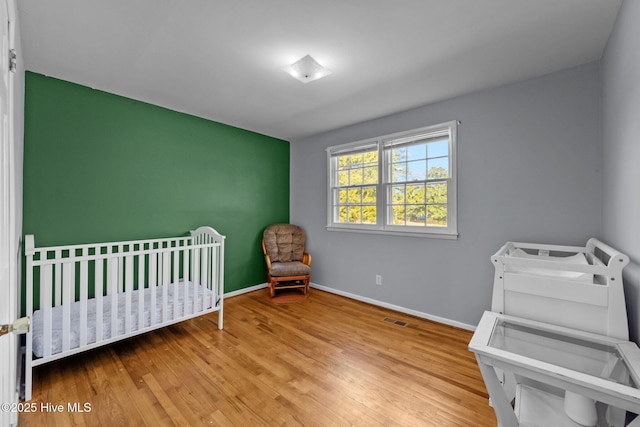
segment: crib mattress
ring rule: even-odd
[[[162,317],[163,301],[163,286],[156,286],[156,303],[154,308],[156,316],[155,324],[169,321],[193,314],[193,302],[194,288],[192,282],[180,282],[176,284],[163,285],[167,287],[167,297],[165,313]],[[96,322],[96,299],[87,300],[87,344],[96,343],[96,328],[101,327],[103,340],[111,338],[111,314],[112,310],[111,297],[103,297],[103,315],[100,323]],[[142,292],[144,301],[143,328],[151,326],[151,291],[148,287],[143,290],[135,290],[131,292],[131,332],[136,331],[140,328],[138,324],[139,298]],[[52,314],[51,339],[51,355],[62,352],[63,334],[63,311],[62,306],[51,308]],[[43,320],[44,314],[42,310],[36,310],[32,317],[32,350],[36,357],[42,357],[44,353],[44,333]],[[73,302],[70,309],[70,350],[80,346],[80,317],[81,302]],[[202,285],[197,285],[196,312],[212,308],[214,303],[213,292]],[[125,334],[125,323],[126,293],[119,293],[117,297],[117,315],[116,336]],[[188,293],[185,306],[185,287]],[[178,296],[176,306],[174,303],[176,292]]]

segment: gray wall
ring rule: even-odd
[[[630,323],[630,332],[633,339],[638,343],[640,331],[640,143],[640,51],[637,44],[640,39],[640,0],[625,0],[619,13],[615,28],[610,38],[602,60],[603,90],[603,237],[608,243],[630,256],[632,262],[625,270],[625,292]]]
[[[313,255],[312,282],[345,293],[468,325],[476,325],[483,311],[490,308],[493,274],[490,257],[506,240],[583,245],[589,237],[598,236],[601,224],[601,116],[599,63],[595,62],[547,76],[472,94],[292,142],[291,149],[291,222],[304,226],[308,235],[308,249]],[[459,239],[453,241],[430,238],[404,237],[326,231],[326,192],[327,180],[325,147],[443,122],[455,119],[460,120],[458,148],[459,185],[458,199]],[[375,286],[375,274],[382,274],[383,286]]]

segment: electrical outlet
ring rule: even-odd
[[[376,275],[375,278],[376,285],[382,285],[382,276],[380,275]]]

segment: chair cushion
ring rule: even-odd
[[[295,276],[310,275],[310,267],[298,261],[293,261],[291,262],[276,262],[272,263],[272,267],[270,271],[271,276],[276,277],[291,276]]]
[[[270,258],[271,262],[279,262],[302,261],[305,245],[305,232],[298,226],[290,224],[274,224],[266,228],[263,234],[266,251]]]

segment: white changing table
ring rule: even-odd
[[[565,391],[591,403],[597,416],[597,426],[612,425],[624,425],[620,418],[621,410],[640,415],[640,349],[632,342],[487,311],[483,316],[469,344],[469,350],[475,354],[500,426],[504,427],[565,426],[579,427],[574,414],[572,419],[567,414],[571,409],[565,410]],[[496,368],[515,376],[517,385],[515,404],[513,408],[498,379]],[[635,427],[640,427],[640,416],[628,425]]]

